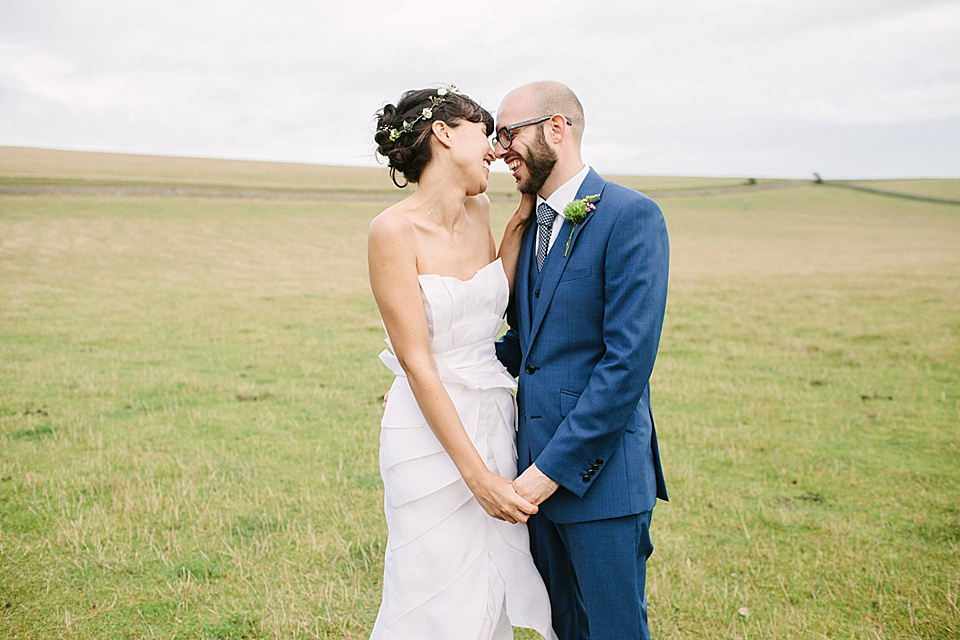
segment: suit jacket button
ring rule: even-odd
[[[535,290],[534,295],[537,298],[539,298],[540,292],[540,290]]]
[[[586,483],[590,482],[591,478],[590,476],[585,474],[585,475],[582,476],[582,481]]]
[[[591,466],[590,469],[593,472],[597,472],[595,471],[599,470],[600,465],[596,464],[595,464]]]
[[[602,465],[604,461],[602,458],[598,458],[595,460],[595,464],[598,465]]]
[[[525,370],[526,370],[526,373],[531,374],[531,375],[535,373],[536,369],[536,367],[532,365],[528,365]]]

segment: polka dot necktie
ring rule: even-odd
[[[545,202],[539,205],[537,211],[538,238],[537,257],[538,270],[541,270],[546,258],[554,222],[558,213]]]

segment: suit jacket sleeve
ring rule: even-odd
[[[515,309],[515,305],[512,301],[507,308],[507,322],[510,327],[506,333],[495,345],[497,357],[512,376],[516,378],[519,374],[520,366],[522,357],[519,342],[519,337],[515,328],[517,324]]]
[[[605,211],[601,215],[618,215],[608,239],[604,259],[604,318],[603,335],[605,354],[593,371],[575,407],[568,413],[536,461],[538,468],[549,477],[581,498],[593,483],[582,482],[585,467],[598,460],[608,461],[631,420],[652,372],[661,334],[666,302],[669,261],[669,245],[665,222],[659,207],[646,197],[641,196],[616,211]]]

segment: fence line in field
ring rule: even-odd
[[[319,191],[213,188],[169,186],[81,185],[0,185],[0,196],[25,195],[57,195],[131,197],[183,197],[216,198],[304,200],[396,201],[405,196],[408,192],[382,191]],[[960,205],[960,200],[955,199],[898,192],[850,184],[842,181],[824,180],[805,181],[785,180],[760,183],[753,182],[725,187],[666,188],[643,190],[646,195],[654,198],[699,197],[773,190],[805,186],[813,184],[840,188],[880,195],[933,203]],[[513,201],[517,196],[513,193],[491,192],[488,196],[495,201]]]
[[[960,205],[960,200],[954,199],[920,195],[879,189],[857,185],[848,184],[840,181],[835,181],[821,180],[814,183],[817,184],[848,189],[875,194],[927,202],[946,204]]]
[[[27,195],[53,195],[105,197],[181,197],[263,199],[396,201],[410,193],[397,191],[319,191],[215,188],[170,186],[79,185],[0,185],[0,196]],[[786,180],[782,181],[759,183],[748,183],[725,187],[662,188],[644,189],[646,195],[657,198],[708,196],[780,189],[810,185],[807,181]],[[488,194],[492,201],[511,201],[516,199],[516,193],[493,192]]]

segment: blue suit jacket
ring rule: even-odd
[[[657,353],[666,303],[669,260],[669,245],[665,222],[659,207],[643,194],[604,180],[591,168],[576,197],[600,194],[595,208],[579,226],[565,220],[541,271],[537,272],[533,255],[536,225],[531,224],[522,240],[514,296],[507,315],[510,328],[497,345],[497,356],[518,380],[518,466],[521,472],[532,463],[562,486],[539,507],[555,523],[583,522],[651,511],[658,497],[667,500],[650,401],[649,380]],[[563,255],[572,230],[569,250]]]

